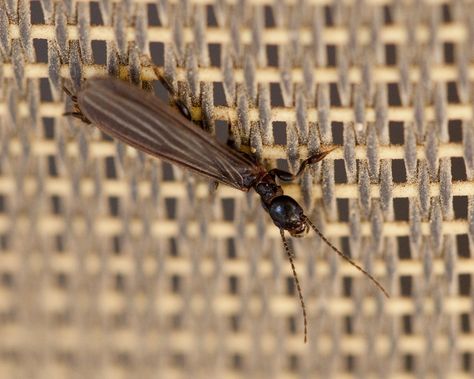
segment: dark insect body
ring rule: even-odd
[[[321,161],[333,148],[318,153],[304,160],[296,175],[277,169],[267,170],[248,156],[221,143],[192,123],[189,110],[175,95],[171,85],[162,76],[158,75],[164,86],[174,98],[174,102],[182,114],[157,97],[125,82],[110,78],[94,78],[87,80],[82,88],[74,95],[64,88],[74,103],[74,111],[66,114],[79,118],[86,123],[92,123],[105,133],[141,151],[185,168],[218,182],[223,183],[243,191],[247,191],[252,188],[260,195],[263,206],[279,229],[281,237],[291,265],[302,308],[304,320],[304,337],[305,343],[307,338],[307,322],[306,311],[301,290],[293,260],[294,256],[285,238],[284,231],[288,231],[293,237],[300,237],[311,228],[338,254],[367,276],[388,296],[387,292],[377,280],[333,245],[305,215],[300,205],[292,198],[284,195],[282,187],[276,183],[276,178],[285,181],[291,181],[298,177],[308,165]]]

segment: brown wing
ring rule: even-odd
[[[77,93],[77,103],[83,115],[105,133],[118,139],[131,146],[151,155],[188,169],[199,174],[244,191],[249,189],[263,168],[244,155],[221,143],[180,114],[174,109],[157,97],[127,83],[116,79],[108,78],[92,78],[86,82],[86,86]]]

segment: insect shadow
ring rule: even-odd
[[[93,124],[105,133],[143,152],[187,169],[197,174],[246,192],[253,188],[260,196],[262,205],[280,231],[281,238],[290,263],[302,309],[304,325],[304,341],[307,342],[307,318],[306,309],[294,262],[294,256],[285,237],[286,230],[294,237],[304,236],[311,228],[335,252],[365,275],[388,297],[388,293],[375,278],[331,243],[304,213],[302,207],[291,197],[284,195],[282,187],[278,184],[276,179],[286,182],[296,180],[307,167],[320,161],[337,147],[332,147],[319,152],[303,160],[297,173],[293,174],[276,168],[269,170],[250,156],[219,142],[192,122],[190,109],[177,96],[172,86],[164,77],[158,68],[154,66],[154,71],[163,85],[170,94],[174,103],[179,111],[157,97],[121,80],[105,77],[94,77],[86,81],[82,87],[74,94],[66,88],[63,88],[73,102],[73,111],[64,114],[73,116],[89,124]]]

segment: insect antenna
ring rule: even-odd
[[[289,259],[297,289],[299,298],[301,305],[303,314],[304,326],[304,342],[307,343],[307,319],[305,303],[304,302],[302,292],[296,271],[293,259],[295,255],[291,251],[284,235],[284,229],[280,229],[280,233],[282,240],[284,246]]]
[[[355,267],[370,279],[384,294],[388,298],[390,297],[388,293],[379,281],[378,281],[370,274],[360,266],[356,263],[348,256],[342,252],[331,243],[321,232],[309,219],[310,218],[305,217],[305,220],[310,227],[317,233],[324,242],[342,258],[348,262]]]

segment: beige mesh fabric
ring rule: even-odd
[[[468,378],[474,376],[473,291],[474,258],[471,253],[474,234],[474,7],[472,1],[341,1],[333,3],[324,0],[240,1],[50,1],[3,0],[0,5],[0,378]],[[238,147],[251,152],[270,168],[285,160],[294,173],[302,159],[327,145],[340,147],[298,181],[284,186],[329,239],[380,280],[391,295],[387,300],[362,273],[342,260],[313,233],[292,242],[308,315],[309,341],[304,345],[302,314],[287,258],[278,233],[253,191],[247,194],[221,185],[214,193],[210,184],[173,166],[149,158],[100,134],[97,129],[61,114],[71,105],[61,89],[64,82],[72,89],[93,75],[107,73],[148,86],[156,79],[150,67],[142,67],[142,53],[152,57],[179,90],[179,94],[218,136],[228,133]]]

